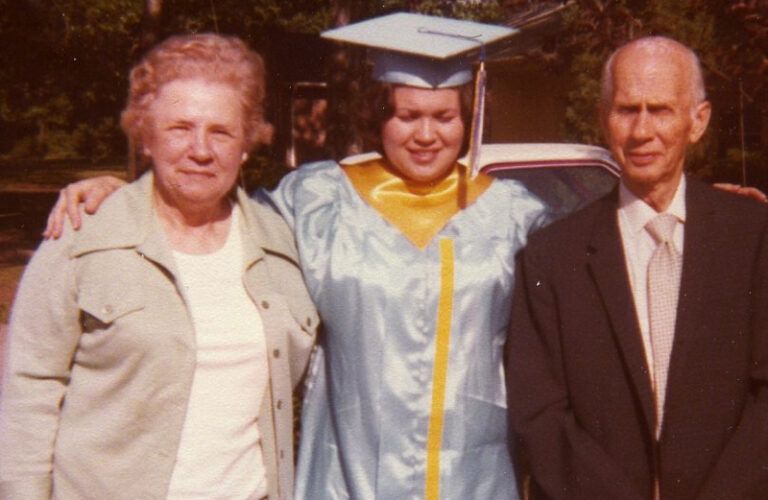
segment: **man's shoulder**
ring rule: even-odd
[[[716,212],[720,215],[719,219],[726,221],[728,224],[739,225],[752,228],[768,223],[768,204],[759,202],[747,196],[732,193],[715,188],[698,179],[688,178],[688,217],[697,217],[703,213]]]

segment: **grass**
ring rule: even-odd
[[[12,301],[15,294],[15,291],[25,266],[21,265],[16,265],[12,266],[6,266],[0,267],[0,323],[7,323]]]

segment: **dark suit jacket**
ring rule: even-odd
[[[617,191],[579,212],[534,234],[520,256],[511,327],[507,347],[507,369],[511,423],[530,465],[532,498],[608,500],[653,499],[654,476],[659,478],[661,499],[768,499],[768,209],[753,201],[715,190],[692,178],[687,186],[684,261],[673,351],[671,355],[663,429],[658,443],[655,438],[653,397],[639,327],[632,299],[617,220]]]

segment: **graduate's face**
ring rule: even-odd
[[[463,142],[465,126],[462,119],[459,89],[454,88],[440,89],[427,89],[403,86],[393,88],[393,116],[384,122],[382,129],[382,148],[387,161],[397,174],[408,180],[423,183],[429,183],[439,181],[451,172],[460,152]]]

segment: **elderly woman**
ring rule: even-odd
[[[231,499],[292,498],[293,475],[292,386],[301,378],[319,320],[303,283],[292,235],[282,218],[252,201],[236,186],[239,170],[250,149],[269,139],[271,128],[263,121],[264,71],[261,58],[237,39],[214,35],[172,37],[155,48],[131,71],[129,100],[122,117],[123,128],[151,162],[151,171],[114,195],[80,232],[66,231],[61,239],[46,242],[37,250],[21,282],[11,317],[0,416],[0,497],[6,499],[91,498],[225,498]]]

